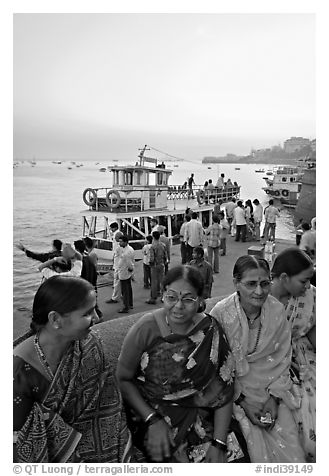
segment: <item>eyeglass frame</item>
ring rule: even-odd
[[[176,296],[172,295],[174,294],[170,294],[167,292],[163,294],[163,298],[165,301],[167,297],[171,295],[173,297],[176,297],[177,299],[176,301],[171,303],[168,301],[167,300],[168,304],[176,305],[180,300],[184,307],[187,306],[191,305],[197,302],[199,298],[198,295],[196,298],[188,297],[182,297],[181,293],[178,294],[176,293],[175,292]],[[184,302],[184,299],[190,300],[189,301],[188,303]]]
[[[272,282],[272,280],[268,279],[270,280],[254,281],[248,281],[244,282],[240,280],[241,281],[237,281],[240,283],[244,286],[249,290],[256,290],[258,286],[260,286],[262,290],[263,290],[270,287]],[[253,285],[251,285],[249,284],[252,283],[257,283]],[[261,284],[264,283],[266,284]]]

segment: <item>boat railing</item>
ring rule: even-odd
[[[165,191],[167,200],[175,201],[196,199],[199,205],[224,202],[232,198],[239,199],[240,190],[240,186],[224,188],[204,189],[204,186],[198,185],[186,189],[179,185],[153,185],[149,186],[136,186],[114,187],[88,188],[83,191],[83,200],[90,210],[97,211],[118,211],[122,212],[143,211],[146,199],[150,200],[151,194],[157,194]]]

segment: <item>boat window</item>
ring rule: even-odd
[[[126,171],[125,174],[125,185],[132,185],[133,183],[133,176],[132,172],[130,172]]]
[[[291,177],[290,180],[290,182],[294,182],[295,178],[294,180],[294,177]]]
[[[163,173],[159,173],[155,174],[157,175],[157,185],[162,185],[163,183]]]
[[[156,181],[155,183],[156,178],[156,174],[152,173],[150,173],[149,176],[148,185],[153,186],[151,185],[156,185]]]
[[[282,182],[286,182],[287,180],[287,178],[286,177],[282,177]]]
[[[139,185],[141,184],[141,172],[137,171],[136,172],[136,184]]]

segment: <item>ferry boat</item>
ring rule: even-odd
[[[296,207],[301,189],[302,185],[301,178],[302,180],[303,173],[301,169],[297,167],[281,166],[276,169],[273,173],[273,178],[264,177],[266,185],[263,189],[267,194],[273,196],[273,198],[278,199],[284,205],[292,208]]]
[[[115,165],[111,166],[112,185],[105,188],[88,187],[83,192],[83,200],[88,209],[81,212],[82,216],[82,237],[89,236],[95,240],[95,250],[98,256],[98,270],[101,274],[111,270],[113,263],[113,237],[110,227],[111,222],[117,222],[120,230],[128,236],[130,245],[136,250],[135,259],[142,259],[142,248],[145,243],[146,236],[151,233],[150,220],[155,217],[160,225],[165,226],[165,233],[173,245],[180,243],[179,232],[188,208],[199,213],[199,219],[205,228],[212,223],[212,214],[215,203],[223,203],[234,197],[238,200],[240,193],[240,185],[223,191],[218,189],[204,191],[202,185],[193,187],[192,192],[180,185],[169,185],[169,180],[173,171],[166,168],[165,163],[157,164],[157,159],[144,156],[147,145],[139,153],[139,163],[127,166]]]

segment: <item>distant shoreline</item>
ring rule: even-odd
[[[249,160],[245,159],[241,160],[236,160],[234,161],[222,159],[214,159],[216,158],[211,159],[206,158],[202,160],[202,164],[217,164],[222,163],[235,165],[236,164],[252,164],[256,165],[273,164],[285,164],[290,165],[294,164],[295,165],[298,160],[296,159],[291,159],[279,158],[268,160],[263,159],[262,161],[258,160],[256,161],[251,159]]]

